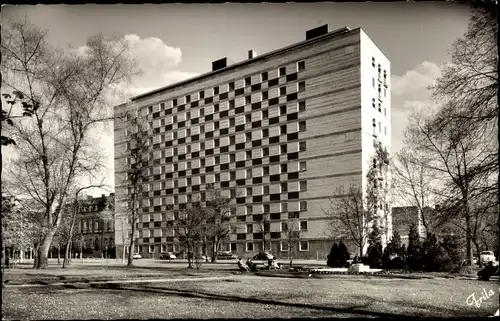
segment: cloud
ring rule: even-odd
[[[419,99],[420,95],[424,94],[425,96],[429,96],[429,92],[428,87],[434,84],[435,80],[441,76],[441,67],[431,62],[424,61],[414,69],[406,72],[403,76],[395,75],[392,78],[392,92],[393,96],[404,96],[406,97],[411,96],[414,98]]]
[[[392,148],[393,152],[397,152],[401,147],[405,129],[408,122],[408,117],[412,111],[431,107],[435,109],[436,105],[431,101],[431,92],[428,87],[433,85],[437,78],[441,76],[442,67],[434,63],[428,61],[424,61],[413,69],[407,71],[402,75],[393,75],[391,79],[392,89],[391,88],[392,98]]]

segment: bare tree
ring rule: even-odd
[[[188,258],[188,267],[192,269],[192,260],[195,254],[194,252],[198,245],[201,241],[203,236],[203,226],[206,221],[206,211],[199,202],[194,202],[186,204],[186,208],[180,211],[178,217],[174,222],[174,229],[177,239],[187,252]]]
[[[362,256],[368,239],[369,229],[374,218],[375,214],[373,197],[363,197],[363,192],[358,186],[351,184],[346,191],[342,186],[338,188],[334,196],[330,198],[330,205],[327,210],[323,210],[329,217],[329,229],[331,234],[337,237],[351,239],[358,246],[360,258]]]
[[[127,186],[128,192],[124,199],[116,200],[126,203],[126,213],[121,213],[120,218],[123,240],[123,246],[125,246],[125,224],[130,225],[131,235],[128,246],[128,257],[127,266],[133,265],[133,256],[136,237],[137,224],[139,219],[139,208],[143,190],[143,184],[147,182],[150,153],[149,152],[152,147],[148,138],[147,128],[145,124],[138,119],[138,114],[133,114],[127,113],[125,119],[127,129],[130,133],[131,140],[127,145],[127,166],[126,177],[124,182]]]
[[[259,229],[259,231],[262,235],[262,252],[266,252],[266,247],[268,240],[267,236],[270,230],[270,221],[269,214],[267,213],[263,213],[261,219],[257,221],[257,225]]]
[[[426,164],[440,180],[440,186],[436,190],[443,210],[439,212],[443,218],[447,218],[454,222],[449,214],[453,213],[454,217],[461,217],[467,240],[467,260],[472,263],[472,243],[477,245],[478,229],[482,215],[487,208],[491,207],[490,202],[485,202],[481,199],[487,195],[491,200],[496,190],[493,186],[492,175],[493,163],[491,159],[496,157],[491,139],[493,128],[484,126],[480,131],[478,127],[472,133],[461,128],[461,123],[451,122],[441,126],[436,126],[435,115],[422,116],[414,114],[409,128],[412,132],[413,144],[419,152],[428,155],[432,160]],[[438,112],[442,114],[442,110]]]
[[[291,218],[286,221],[286,228],[285,235],[287,242],[288,248],[289,262],[291,268],[293,265],[293,256],[300,242],[301,238],[300,224],[298,218]]]
[[[494,197],[500,204],[500,174],[499,167],[500,161],[498,128],[500,128],[500,110],[498,104],[498,42],[497,9],[493,2],[488,3],[484,2],[476,2],[468,28],[464,35],[455,41],[451,49],[452,63],[442,70],[442,75],[432,88],[434,98],[439,102],[443,101],[447,102],[433,118],[432,127],[437,131],[447,132],[450,127],[473,136],[484,136],[484,130],[496,126],[497,130],[496,134],[490,135],[488,144],[496,145],[496,153],[491,157],[483,159],[482,170],[488,173],[491,177],[491,182],[485,192]],[[500,207],[497,207],[497,216],[500,216]],[[496,234],[499,240],[500,234]]]
[[[212,262],[217,262],[217,257],[219,246],[222,242],[229,239],[230,227],[229,218],[230,220],[231,211],[234,207],[231,203],[232,199],[224,196],[221,190],[217,190],[211,187],[207,191],[207,205],[206,209],[209,222],[208,226],[209,226],[208,232],[212,245]]]
[[[8,128],[10,136],[16,141],[15,150],[18,157],[9,166],[7,174],[14,182],[19,194],[28,196],[40,204],[44,209],[44,230],[36,259],[36,268],[46,268],[48,264],[48,252],[54,236],[61,221],[68,194],[77,179],[98,170],[102,162],[99,152],[91,141],[90,131],[101,123],[110,119],[105,97],[114,86],[128,80],[133,71],[133,66],[126,54],[128,50],[127,44],[123,42],[109,42],[101,36],[90,37],[83,51],[66,52],[53,50],[45,42],[46,34],[25,22],[15,23],[3,30],[2,47],[2,86],[9,90],[21,93],[28,102],[35,106],[32,117],[14,123]]]
[[[391,161],[387,150],[379,143],[376,148],[372,158],[371,156],[370,168],[367,173],[367,182],[365,199],[367,203],[367,209],[373,210],[373,218],[377,218],[379,224],[378,225],[384,236],[385,245],[389,243],[390,221],[391,210],[390,205],[392,197],[392,183],[389,170]]]
[[[80,203],[79,197],[80,193],[87,189],[96,188],[101,188],[105,186],[102,182],[101,184],[91,185],[86,186],[78,188],[74,193],[74,197],[72,199],[71,206],[67,209],[70,213],[68,216],[66,227],[67,231],[65,241],[65,246],[64,259],[62,268],[64,268],[69,264],[70,254],[70,247],[73,240],[74,228],[79,211]]]
[[[427,209],[435,203],[435,195],[434,191],[435,183],[435,178],[432,169],[429,168],[429,162],[426,155],[417,155],[417,150],[404,146],[396,156],[396,160],[392,165],[392,169],[394,184],[394,191],[402,200],[417,207],[422,224],[425,229],[427,234],[431,232],[431,222],[432,218],[427,217]]]

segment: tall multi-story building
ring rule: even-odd
[[[356,183],[365,191],[366,177],[375,148],[379,143],[390,152],[391,137],[390,70],[390,62],[361,29],[342,28],[329,33],[327,25],[307,31],[304,41],[261,55],[249,50],[248,60],[232,64],[225,58],[213,62],[211,72],[134,97],[130,102],[114,107],[116,117],[129,112],[148,124],[150,145],[148,173],[149,181],[143,186],[136,250],[142,254],[178,250],[171,227],[178,209],[195,198],[203,200],[207,184],[212,184],[235,200],[236,210],[232,215],[230,241],[224,244],[222,250],[230,250],[243,256],[249,256],[262,249],[262,238],[267,237],[266,247],[279,257],[287,256],[287,244],[283,231],[289,218],[298,218],[301,238],[296,257],[325,257],[330,251],[332,236],[327,227],[328,219],[323,210],[329,208],[329,199],[338,187]],[[129,162],[126,144],[130,142],[130,129],[118,117],[115,126],[115,177],[117,198],[124,199],[127,195],[127,185],[123,183]],[[117,223],[115,236],[117,248],[130,237],[130,226]],[[264,236],[259,227],[264,214],[270,222]],[[117,213],[126,211],[126,202],[117,202]]]

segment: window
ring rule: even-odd
[[[300,101],[302,102],[298,102],[298,105],[299,111],[305,111],[306,107],[306,102],[304,101]]]
[[[282,154],[286,154],[287,152],[287,146],[286,144],[284,145],[280,145],[280,153]]]
[[[387,135],[387,128],[388,127],[384,126],[384,133],[386,137]]]
[[[266,186],[265,185],[263,189],[264,193],[265,194],[269,194],[269,186],[267,185]]]
[[[287,183],[285,182],[283,183],[281,183],[281,191],[282,193],[287,192]]]
[[[373,117],[372,122],[373,127],[376,127],[376,119],[374,118]]]
[[[288,227],[286,222],[281,222],[281,231],[287,231]]]
[[[382,111],[382,108],[381,103],[378,103],[378,110],[381,114]]]
[[[265,147],[267,148],[263,148],[263,155],[264,157],[269,155],[269,148]]]
[[[299,190],[302,191],[306,191],[307,189],[307,181],[301,181],[299,184]]]
[[[309,251],[309,241],[300,241],[299,246],[299,250],[302,251]]]
[[[253,233],[253,224],[247,224],[246,227],[246,233]]]
[[[372,78],[372,86],[375,88],[376,87],[375,82],[375,78]]]
[[[286,251],[290,250],[288,248],[288,242],[280,242],[280,250],[282,251]]]
[[[301,201],[300,204],[300,211],[307,211],[307,201]]]
[[[287,126],[285,125],[281,125],[280,128],[280,135],[285,135],[287,132],[287,128],[286,130]]]
[[[306,70],[305,69],[305,61],[302,61],[298,62],[297,66],[297,70],[300,71]]]
[[[302,142],[300,142],[299,145],[299,151],[306,151],[306,142],[304,141]]]
[[[263,91],[261,94],[261,98],[262,102],[263,100],[267,100],[268,98],[268,93],[267,91]]]
[[[268,110],[264,110],[263,112],[262,110],[262,119],[267,119],[268,117]]]
[[[279,90],[279,95],[286,95],[286,87],[280,87]]]
[[[247,104],[251,104],[251,96],[246,96],[245,99],[245,103]]]
[[[251,79],[252,78],[248,77],[246,78],[245,79],[245,85],[247,86],[251,85]]]
[[[261,82],[269,80],[268,79],[268,74],[267,72],[263,72],[261,75]]]
[[[234,91],[235,89],[235,84],[236,83],[232,82],[230,83],[229,84],[229,91]]]
[[[269,129],[265,128],[267,129],[263,129],[262,132],[262,137],[264,138],[269,136]]]
[[[279,74],[280,78],[281,76],[285,76],[286,74],[286,67],[280,67],[279,70]]]
[[[307,230],[307,221],[301,221],[300,224],[300,228],[301,232],[303,230]]]
[[[375,67],[376,65],[375,61],[375,57],[372,57],[372,66]]]
[[[267,166],[263,167],[264,176],[265,175],[269,175],[269,168],[270,167]]]
[[[254,250],[254,246],[252,245],[255,245],[251,242],[247,242],[249,243],[246,243],[246,251],[252,251]]]
[[[205,95],[204,96],[204,91],[200,91],[199,94],[199,99],[204,99]]]
[[[280,167],[281,173],[286,173],[287,171],[287,164],[281,164]]]
[[[306,90],[306,86],[305,81],[302,81],[298,83],[298,91],[301,92],[305,91]]]
[[[379,132],[381,133],[382,132],[381,127],[381,122],[379,122]]]
[[[300,123],[299,121],[299,131],[301,131],[301,132],[306,130],[306,123],[305,121],[301,121]]]

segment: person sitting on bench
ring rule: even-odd
[[[248,266],[243,262],[242,258],[239,258],[238,261],[238,265],[241,271],[251,272],[250,271],[250,270]]]
[[[495,275],[498,274],[498,266],[493,266],[493,262],[489,261],[491,262],[488,262],[486,267],[482,270],[478,272],[478,280],[487,281],[489,281],[490,277]]]

